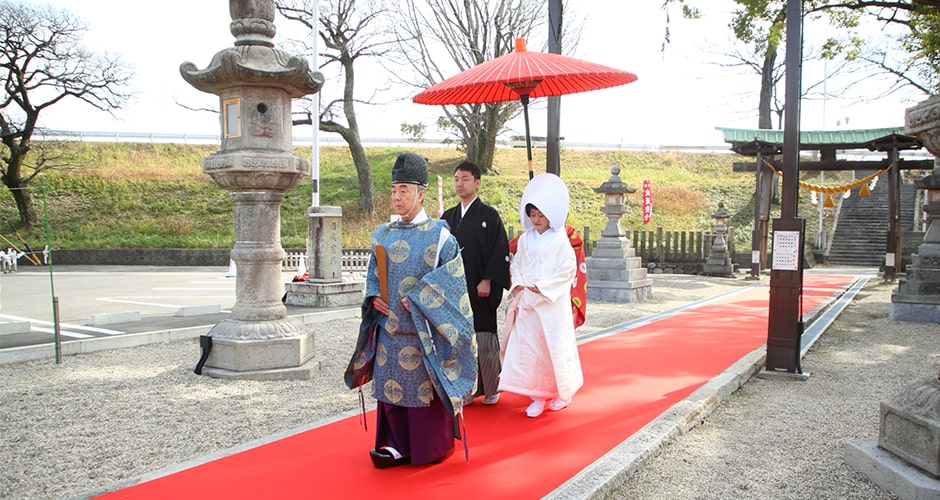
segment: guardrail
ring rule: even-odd
[[[341,270],[345,273],[362,273],[367,271],[371,253],[371,249],[353,248],[344,248],[342,251]],[[287,271],[294,271],[299,270],[301,259],[306,257],[306,250],[292,250],[290,251],[285,251],[286,255],[282,263],[282,270]]]
[[[219,144],[222,138],[217,134],[188,134],[90,131],[70,131],[45,129],[36,132],[34,140],[60,140],[96,142],[137,142],[183,144]],[[562,146],[569,149],[645,151],[676,151],[722,153],[733,154],[727,146],[709,145],[704,146],[686,145],[661,145],[626,143],[584,142],[563,141]],[[458,147],[453,140],[434,138],[427,138],[417,141],[400,137],[398,138],[363,138],[362,142],[369,145],[411,147]],[[322,145],[346,145],[341,137],[333,135],[319,135],[318,142]],[[308,145],[312,143],[312,136],[294,136],[292,140],[294,145]],[[516,140],[499,141],[499,147],[511,148],[516,146]]]

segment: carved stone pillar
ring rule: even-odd
[[[236,40],[234,46],[217,53],[206,69],[200,70],[191,62],[180,65],[181,76],[195,88],[219,96],[221,116],[221,150],[203,159],[203,171],[221,187],[229,191],[234,213],[235,243],[230,255],[236,266],[236,298],[231,317],[214,326],[208,335],[212,347],[200,371],[210,376],[221,378],[267,379],[308,378],[319,369],[319,360],[314,358],[314,334],[302,325],[289,319],[282,303],[281,263],[285,255],[280,243],[280,206],[286,190],[297,186],[310,169],[307,161],[292,154],[291,99],[318,92],[324,76],[311,70],[305,58],[289,55],[273,45],[275,8],[273,0],[229,0],[230,30]]]

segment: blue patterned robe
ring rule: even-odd
[[[389,315],[378,318],[373,370],[374,389],[372,397],[389,404],[407,407],[428,407],[433,397],[439,397],[446,408],[454,414],[460,413],[463,401],[475,392],[477,379],[476,346],[472,315],[462,261],[455,238],[449,234],[438,250],[444,221],[427,219],[416,224],[396,222],[381,225],[372,235],[372,244],[385,246],[388,254]],[[379,296],[379,284],[374,252],[369,263],[365,297]],[[356,352],[352,359],[362,359],[369,354]],[[400,301],[405,297],[412,312],[407,311]],[[435,260],[442,264],[435,268]]]

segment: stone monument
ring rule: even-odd
[[[728,252],[728,247],[725,238],[725,234],[727,230],[725,222],[729,215],[725,210],[723,202],[719,202],[717,211],[710,216],[715,220],[713,228],[715,234],[715,238],[711,247],[710,254],[703,267],[703,273],[709,276],[734,277],[733,267]]]
[[[899,394],[880,402],[879,438],[852,442],[846,444],[845,461],[868,476],[872,481],[903,499],[940,499],[940,374],[930,375],[912,384]],[[940,214],[940,170],[935,167],[933,173],[917,183],[919,188],[928,190],[928,201],[924,209],[931,217],[924,240],[906,271],[906,279],[900,280],[898,290],[893,294],[889,318],[895,320],[940,323],[940,224],[937,219]],[[940,96],[932,96],[927,100],[906,110],[905,132],[918,137],[933,155],[940,156]]]
[[[213,377],[265,380],[310,378],[319,369],[320,361],[314,357],[314,333],[287,317],[285,306],[281,301],[284,291],[281,276],[281,266],[285,254],[280,242],[280,206],[286,190],[297,186],[309,171],[309,162],[292,154],[291,99],[318,92],[323,84],[323,75],[311,70],[305,58],[291,55],[275,47],[274,0],[229,0],[230,30],[235,38],[234,46],[217,53],[205,69],[200,70],[191,62],[180,65],[181,76],[196,89],[219,96],[221,112],[221,149],[203,159],[202,170],[221,187],[228,190],[233,205],[235,240],[231,255],[236,267],[236,299],[230,318],[218,323],[202,340],[204,355],[196,371]]]
[[[317,307],[322,308],[341,307],[361,304],[364,296],[365,283],[364,279],[344,279],[342,272],[342,207],[320,206],[310,206],[307,213],[308,221],[307,254],[309,258],[308,277],[305,281],[286,283],[286,304]]]
[[[623,303],[640,301],[652,297],[652,280],[648,278],[646,269],[642,265],[642,258],[637,256],[620,222],[626,210],[623,195],[637,191],[619,179],[620,168],[615,164],[611,169],[612,176],[598,188],[593,188],[594,192],[604,194],[605,202],[601,210],[607,217],[608,221],[593,249],[591,256],[586,259],[587,273],[587,294],[588,300]]]

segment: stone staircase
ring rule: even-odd
[[[849,198],[842,200],[835,229],[832,236],[826,262],[835,265],[874,267],[883,268],[886,247],[888,216],[887,180],[881,177],[869,197],[860,197],[856,189]],[[900,229],[910,229],[913,223],[916,189],[912,184],[902,184],[900,191]],[[872,172],[857,172],[859,178],[869,175]]]

